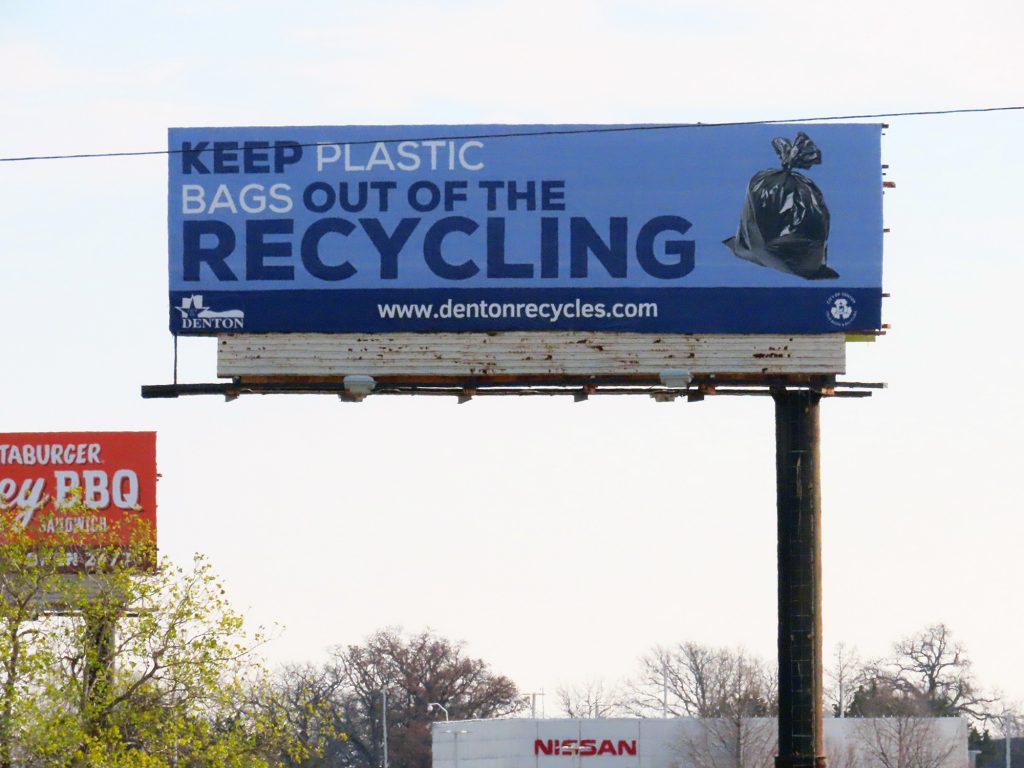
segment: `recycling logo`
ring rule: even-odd
[[[833,325],[839,327],[845,327],[850,325],[855,319],[857,315],[856,302],[853,296],[845,292],[841,292],[830,295],[827,300],[827,317],[829,322]]]

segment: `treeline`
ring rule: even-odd
[[[717,648],[693,642],[681,642],[673,646],[657,646],[639,660],[637,675],[612,685],[602,681],[557,690],[560,710],[575,717],[615,714],[636,716],[743,717],[773,716],[777,709],[777,678],[775,666],[740,649]],[[836,717],[940,717],[963,716],[976,725],[984,725],[1005,710],[997,696],[985,692],[976,682],[967,653],[946,625],[939,623],[895,643],[889,656],[864,661],[850,646],[839,644],[825,666],[824,685],[828,709]]]
[[[386,716],[389,763],[397,768],[430,768],[432,722],[529,714],[531,706],[512,681],[466,653],[462,645],[427,630],[409,635],[397,629],[381,629],[359,644],[332,648],[323,661],[268,669],[259,654],[265,637],[247,630],[208,563],[199,556],[186,569],[155,560],[150,552],[120,546],[91,555],[69,572],[67,546],[42,547],[7,529],[0,551],[0,767],[178,768],[287,766],[291,768],[378,768],[382,765]],[[602,681],[557,689],[544,705],[548,715],[579,717],[688,715],[708,720],[708,742],[734,744],[748,766],[757,749],[770,758],[773,738],[755,719],[774,716],[778,704],[774,666],[743,651],[684,642],[653,648],[638,661],[636,674],[615,684]],[[967,716],[979,740],[989,726],[998,728],[1005,705],[975,683],[967,653],[940,623],[895,644],[889,657],[864,661],[841,645],[828,666],[827,691],[833,714],[854,717]],[[690,763],[701,766],[700,744],[691,747]]]
[[[1017,731],[1024,720],[994,693],[986,692],[975,679],[968,654],[945,624],[935,624],[895,643],[887,656],[866,660],[844,643],[837,646],[824,671],[824,696],[829,715],[850,719],[844,739],[825,742],[830,765],[852,768],[882,765],[900,768],[939,768],[955,758],[958,743],[944,736],[933,718],[962,717],[967,723],[970,747],[988,755],[994,736]],[[635,676],[613,683],[601,680],[559,688],[556,693],[560,712],[573,717],[637,716],[642,717],[683,716],[701,719],[698,725],[676,745],[680,763],[698,768],[771,768],[778,744],[774,718],[779,710],[776,667],[740,649],[711,647],[690,641],[654,648],[640,659]]]
[[[161,768],[165,766],[246,766],[279,764],[281,755],[303,756],[274,705],[275,685],[257,655],[263,636],[244,631],[242,617],[230,607],[223,587],[206,561],[198,556],[186,569],[158,561],[148,544],[74,546],[53,542],[41,547],[6,524],[0,554],[0,768],[123,768]]]
[[[404,768],[430,768],[430,703],[454,718],[500,717],[523,707],[515,684],[464,653],[461,645],[427,632],[407,637],[396,630],[379,631],[362,644],[331,649],[325,662],[268,670],[260,654],[265,638],[261,631],[247,631],[208,562],[198,555],[188,568],[157,560],[148,531],[106,532],[85,542],[57,533],[43,544],[26,533],[15,508],[0,509],[0,768],[259,768],[265,766],[343,766],[377,768],[383,764],[385,706],[390,764]]]

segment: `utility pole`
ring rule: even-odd
[[[389,768],[388,751],[388,738],[387,715],[387,688],[381,690],[382,700],[382,738],[383,760],[383,768]]]
[[[778,547],[778,586],[779,750],[775,768],[825,768],[822,729],[821,559],[820,526],[821,517],[819,392],[780,389],[774,390],[776,437]]]
[[[542,696],[544,695],[543,691],[540,692],[530,692],[521,694],[524,699],[529,697],[531,704],[531,719],[537,719],[537,696]]]
[[[1012,733],[1013,717],[1008,710],[1004,710],[1004,724],[1005,754],[1005,768],[1012,768]]]
[[[662,661],[662,715],[663,719],[668,717],[668,666],[667,659],[663,656]]]

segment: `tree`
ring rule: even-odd
[[[58,593],[64,580],[60,570],[65,553],[58,547],[38,548],[23,527],[23,512],[16,507],[0,507],[0,528],[3,532],[3,542],[0,548],[0,671],[0,768],[11,768],[18,743],[17,735],[29,729],[40,717],[34,692],[44,684],[47,674],[56,662],[52,649],[38,638],[44,627],[40,620],[41,608],[50,596]]]
[[[84,538],[54,536],[41,539],[18,524],[17,510],[4,509],[0,551],[0,766],[144,766],[151,768],[174,765],[256,766],[267,763],[266,755],[286,748],[287,731],[247,703],[263,684],[263,668],[255,653],[262,637],[245,633],[241,617],[230,608],[224,589],[205,560],[197,556],[188,570],[155,559],[151,535],[137,530],[125,542],[118,536]],[[58,511],[68,520],[93,514],[74,499]]]
[[[908,696],[924,702],[929,712],[936,716],[967,715],[982,720],[988,715],[987,708],[995,699],[982,696],[971,672],[971,663],[962,645],[954,641],[950,630],[942,623],[930,627],[897,643],[894,656],[889,665],[890,679],[894,687]]]
[[[777,752],[777,727],[774,719],[733,716],[728,717],[704,718],[697,723],[696,732],[685,736],[681,745],[683,753],[694,768],[769,768],[774,765],[774,759]]]
[[[942,739],[932,718],[923,718],[904,715],[898,715],[893,717],[865,719],[858,724],[856,736],[864,754],[870,762],[883,768],[941,768],[956,749],[956,742],[951,739]]]
[[[351,696],[346,692],[338,668],[334,665],[293,664],[285,666],[276,673],[274,684],[275,694],[268,698],[267,706],[278,708],[273,719],[282,723],[289,733],[291,749],[279,755],[279,761],[290,768],[320,768],[359,765],[358,755],[344,730],[352,707]]]
[[[98,765],[130,764],[144,754],[150,766],[212,762],[228,766],[266,763],[266,752],[286,738],[286,732],[261,709],[251,705],[255,691],[265,688],[263,665],[255,653],[263,636],[244,633],[242,617],[232,610],[223,588],[206,559],[196,556],[188,570],[164,561],[154,573],[109,569],[79,592],[67,592],[68,615],[50,618],[46,639],[60,661],[44,693],[58,731],[48,733],[40,762]]]
[[[774,670],[763,662],[740,649],[715,648],[692,642],[682,642],[670,648],[657,647],[640,659],[640,673],[630,686],[629,711],[640,716],[658,716],[665,712],[672,715],[700,718],[694,732],[686,730],[675,750],[689,762],[701,768],[764,768],[772,764],[776,742],[775,728],[767,718],[777,709],[777,680]]]
[[[825,671],[826,684],[825,694],[835,717],[844,717],[847,713],[854,691],[863,684],[865,671],[856,649],[848,647],[845,643],[840,643],[836,646],[833,656],[833,662]]]
[[[431,725],[434,720],[426,705],[439,702],[452,720],[497,717],[513,713],[525,706],[515,686],[509,678],[494,674],[484,661],[465,656],[462,644],[437,636],[429,630],[408,636],[396,627],[377,631],[362,644],[333,648],[330,661],[321,668],[287,669],[278,677],[277,687],[288,703],[288,722],[326,733],[344,731],[348,739],[339,742],[328,736],[323,763],[313,758],[293,764],[306,766],[331,765],[359,768],[375,768],[383,764],[383,726],[382,709],[386,695],[389,763],[405,768],[431,768]],[[304,717],[299,710],[312,706],[318,712],[314,718]]]
[[[623,709],[621,704],[623,695],[620,691],[608,686],[601,680],[593,680],[581,685],[561,686],[556,691],[556,696],[560,710],[569,718],[596,718],[613,717]]]
[[[671,648],[657,647],[640,659],[640,673],[629,685],[630,692],[627,708],[632,713],[641,716],[660,716],[665,708],[670,715],[706,718],[739,716],[744,717],[763,717],[773,713],[777,705],[777,678],[775,672],[762,661],[740,650],[710,647],[693,642],[682,642]]]
[[[827,757],[827,764],[829,768],[862,768],[856,743],[845,739],[841,740],[826,739],[825,750]]]
[[[983,695],[974,679],[969,658],[962,645],[954,641],[950,629],[940,622],[896,643],[890,657],[873,662],[865,667],[860,684],[851,702],[848,714],[865,717],[901,715],[923,717],[963,716],[981,722],[990,716],[989,707],[996,699]]]
[[[918,700],[907,698],[894,688],[888,680],[874,675],[870,675],[858,685],[847,705],[845,716],[863,718],[908,716],[921,717],[927,713]]]

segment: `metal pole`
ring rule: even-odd
[[[522,694],[524,697],[528,696],[531,700],[531,719],[537,719],[537,709],[536,705],[538,696],[544,697],[544,691],[533,692]],[[541,716],[543,719],[544,715],[542,710]]]
[[[388,759],[388,739],[387,716],[387,694],[386,689],[382,689],[382,737],[383,759],[383,768],[388,768],[389,764]]]
[[[821,590],[821,556],[820,533],[821,509],[819,431],[819,393],[781,389],[775,392],[778,543],[778,602],[779,732],[777,768],[824,768],[822,704]]]
[[[668,677],[667,664],[664,658],[662,660],[663,686],[663,714],[662,712],[663,719],[668,717],[668,706],[667,702],[668,698]]]
[[[1011,721],[1009,712],[1008,711],[1004,713],[1004,726],[1005,748],[1005,764],[1006,768],[1012,768],[1011,761],[1011,752],[1012,748],[1011,733]]]

